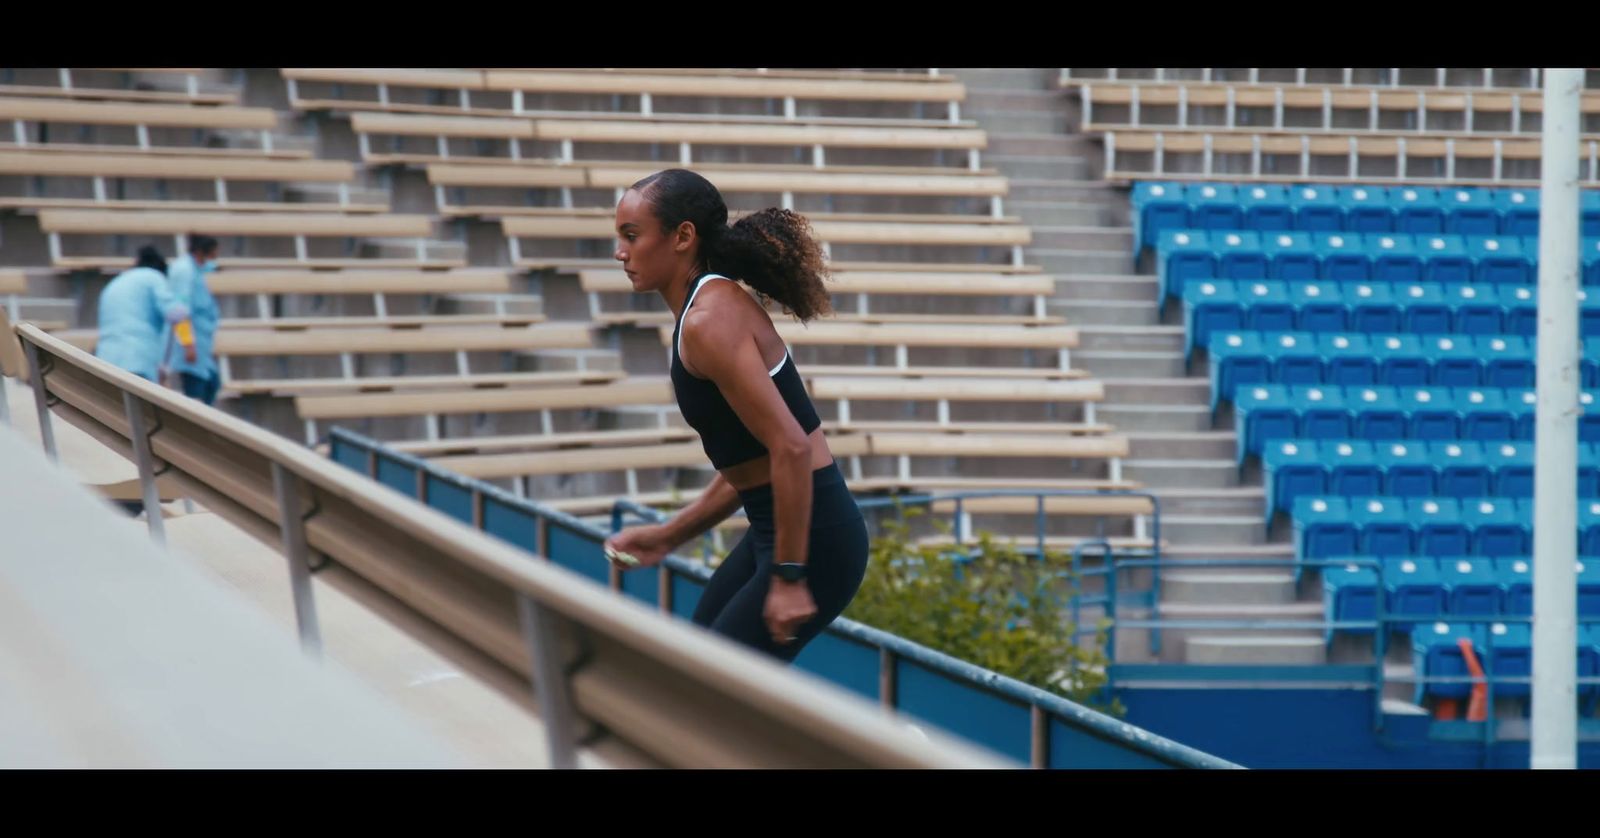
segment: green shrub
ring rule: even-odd
[[[1075,589],[1068,556],[1047,553],[1043,560],[1030,557],[986,532],[979,532],[977,544],[957,551],[945,546],[915,544],[909,537],[909,520],[924,513],[919,508],[904,508],[904,520],[885,519],[872,543],[869,566],[863,585],[844,616],[925,646],[1120,717],[1124,711],[1119,702],[1105,700],[1107,660],[1104,651],[1109,619],[1098,624],[1091,646],[1075,641],[1069,600]],[[933,521],[945,535],[951,529],[943,521]]]

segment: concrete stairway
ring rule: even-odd
[[[1057,89],[1055,69],[952,70],[968,88],[962,114],[987,130],[990,144],[981,162],[1011,178],[1005,210],[1032,225],[1035,239],[1025,258],[1057,278],[1057,292],[1048,307],[1079,328],[1083,340],[1072,361],[1106,383],[1106,398],[1096,416],[1130,435],[1131,453],[1124,461],[1124,476],[1144,483],[1160,500],[1164,558],[1178,562],[1211,559],[1284,561],[1294,556],[1285,532],[1269,540],[1263,521],[1263,495],[1258,478],[1243,483],[1234,463],[1235,439],[1230,425],[1212,421],[1208,405],[1211,387],[1202,367],[1184,371],[1182,315],[1172,306],[1164,318],[1157,305],[1155,275],[1138,271],[1133,260],[1128,191],[1102,183],[1102,146],[1080,133],[1076,103]],[[1291,571],[1281,567],[1164,569],[1159,614],[1170,619],[1225,619],[1320,620],[1323,608],[1308,584],[1297,590]],[[1160,659],[1198,663],[1322,663],[1327,660],[1321,631],[1248,632],[1209,630],[1164,631]],[[1149,658],[1143,632],[1119,633],[1118,660],[1135,662]]]

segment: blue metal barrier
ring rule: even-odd
[[[951,657],[874,628],[841,617],[799,656],[796,666],[908,715],[1041,767],[1148,768],[1236,768],[1240,766],[1130,725],[1041,689]],[[515,496],[489,484],[457,475],[342,428],[332,429],[330,458],[410,496],[463,518],[488,533],[680,617],[689,616],[712,572],[704,563],[673,554],[655,568],[621,573],[603,558],[603,541],[610,533],[575,517]],[[627,515],[654,521],[665,517],[659,511],[620,500],[613,509],[612,523],[619,528]]]

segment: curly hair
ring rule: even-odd
[[[716,270],[745,283],[764,300],[776,300],[784,310],[804,322],[831,311],[831,301],[822,280],[827,274],[824,256],[805,217],[786,209],[770,208],[749,214],[729,226],[727,207],[719,191],[704,177],[686,169],[668,169],[648,176],[633,185],[659,219],[664,233],[670,233],[686,220],[693,223],[701,240],[699,258],[705,270]]]

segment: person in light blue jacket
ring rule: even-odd
[[[174,260],[167,269],[168,283],[173,295],[189,309],[194,335],[194,358],[188,360],[176,345],[169,347],[167,362],[169,367],[180,374],[185,395],[213,405],[220,386],[220,377],[213,349],[219,314],[218,306],[207,285],[206,276],[215,269],[218,241],[213,237],[192,233],[188,237],[188,253]]]
[[[184,355],[192,360],[194,353],[188,307],[171,293],[165,273],[166,261],[153,245],[140,248],[135,266],[112,279],[99,296],[99,329],[95,354],[101,359],[158,384],[167,341],[175,335],[180,344],[187,344]]]

